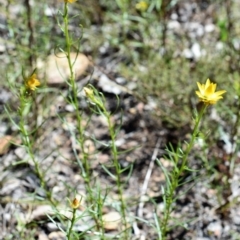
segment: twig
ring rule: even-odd
[[[148,185],[152,172],[154,165],[154,163],[158,153],[160,145],[160,137],[157,142],[151,158],[151,160],[143,183],[140,196],[140,199],[137,212],[137,216],[140,218],[142,218],[143,214],[144,200],[144,196],[145,196],[147,191]]]
[[[33,52],[34,38],[34,32],[32,20],[32,10],[30,2],[30,0],[25,0],[24,2],[27,13],[27,25],[30,35],[29,33],[28,42],[28,47],[30,52],[29,55],[29,63],[32,68],[33,68],[34,63],[35,59],[35,52]]]

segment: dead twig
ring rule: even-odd
[[[145,197],[147,191],[148,185],[152,172],[154,165],[155,160],[159,151],[160,144],[160,140],[159,138],[156,144],[155,148],[153,152],[149,166],[143,183],[140,195],[140,199],[137,211],[137,216],[140,218],[144,217],[143,216],[144,198],[144,195]]]

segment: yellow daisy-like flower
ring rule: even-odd
[[[205,84],[202,84],[198,82],[197,83],[199,90],[200,91],[196,91],[196,93],[200,100],[201,101],[208,105],[213,104],[214,104],[219,100],[223,98],[221,95],[225,93],[227,91],[223,90],[217,91],[215,92],[217,84],[211,83],[209,79],[208,78]]]
[[[77,1],[75,0],[64,0],[66,4],[67,3],[73,3]]]
[[[34,72],[32,75],[28,77],[25,81],[25,84],[26,88],[32,91],[35,91],[38,86],[40,86],[40,81],[36,78],[36,74]]]
[[[148,6],[148,3],[144,1],[139,1],[141,2],[138,2],[135,6],[136,9],[140,11],[144,11],[143,12],[147,10]]]

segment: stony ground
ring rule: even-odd
[[[112,121],[116,123],[122,122],[122,126],[117,138],[117,144],[120,151],[132,150],[121,155],[119,160],[122,166],[126,167],[132,164],[133,168],[132,174],[125,188],[124,196],[127,200],[130,216],[140,217],[153,224],[154,210],[160,216],[163,203],[161,188],[165,179],[163,173],[154,161],[157,157],[167,169],[171,166],[164,156],[167,142],[175,145],[180,141],[188,139],[192,124],[185,125],[181,128],[171,126],[152,113],[159,111],[154,100],[144,100],[134,93],[136,89],[136,84],[121,76],[118,65],[126,57],[105,42],[100,48],[98,54],[91,59],[91,47],[83,43],[83,54],[79,55],[77,64],[78,84],[80,90],[88,81],[105,94],[108,107],[113,113]],[[177,194],[179,198],[176,202],[176,207],[172,216],[185,223],[185,229],[181,227],[173,229],[169,234],[169,239],[220,240],[240,240],[240,211],[239,204],[240,184],[239,180],[240,172],[240,159],[237,158],[233,174],[229,174],[229,166],[226,160],[231,153],[227,149],[227,142],[217,138],[214,148],[202,150],[201,144],[197,143],[190,160],[191,167],[200,171],[187,174],[184,178],[189,183],[179,188]],[[2,115],[0,129],[0,220],[0,239],[34,239],[45,240],[64,239],[63,235],[57,226],[49,218],[46,214],[53,216],[51,207],[43,201],[44,193],[41,189],[31,162],[20,163],[27,158],[27,153],[21,146],[8,144],[10,139],[20,143],[17,128],[11,125],[9,120],[4,113],[4,107],[7,103],[15,111],[16,107],[13,95],[7,87],[1,87],[0,92],[0,108]],[[53,193],[55,198],[60,200],[59,208],[65,216],[69,213],[67,205],[67,185],[70,193],[74,187],[79,194],[85,194],[82,178],[75,160],[74,149],[80,157],[81,155],[73,135],[76,120],[71,106],[63,100],[69,93],[53,63],[56,59],[50,54],[45,67],[47,78],[47,85],[51,90],[51,94],[47,93],[47,98],[40,94],[37,99],[39,106],[39,115],[38,122],[43,123],[38,131],[38,137],[35,143],[36,155],[46,173],[45,177],[49,188]],[[200,44],[216,38],[218,30],[214,22],[214,13],[220,5],[211,4],[206,1],[185,1],[180,3],[172,10],[167,26],[169,35],[173,34],[186,37],[190,40],[185,47],[176,50],[175,54],[194,62],[203,55],[205,50],[200,48]],[[99,141],[106,144],[109,139],[106,123],[101,116],[93,115],[86,135],[90,137],[85,146],[92,155],[90,160],[93,174],[103,189],[107,187],[111,189],[110,194],[112,202],[116,195],[116,191],[113,181],[102,169],[101,164],[108,164],[110,159],[109,150],[94,141],[90,136],[94,136]],[[135,221],[132,226],[132,239],[157,239],[156,233],[145,222]],[[207,173],[199,157],[201,154],[217,162],[213,170]],[[146,176],[149,171],[151,172],[143,208],[139,203],[140,196]],[[91,219],[87,218],[78,222],[75,228],[80,232],[85,230],[92,224]],[[78,100],[86,118],[89,114],[85,97],[81,92]],[[9,43],[0,45],[1,59],[9,54]],[[2,40],[6,40],[8,27],[3,13]],[[109,201],[104,213],[111,219],[115,213]],[[117,232],[117,226],[105,226],[110,238]],[[225,128],[228,124],[218,119],[213,109],[211,109],[213,119]],[[105,31],[105,26],[98,25],[92,27],[97,31]],[[66,65],[63,60],[60,71],[64,73],[66,69]],[[39,60],[37,65],[44,70],[44,62]],[[68,124],[60,120],[58,114],[63,115]],[[96,235],[89,235],[87,239],[98,239]],[[16,46],[11,46],[11,54]],[[151,199],[155,200],[155,210]],[[123,179],[127,179],[128,175],[123,175]],[[6,2],[0,1],[3,7]],[[101,22],[100,16],[95,16]],[[10,11],[17,11],[14,7]],[[120,103],[116,99],[117,93]],[[16,115],[13,120],[18,121]],[[63,95],[58,94],[60,89]]]

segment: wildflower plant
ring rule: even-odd
[[[120,205],[120,209],[119,210],[122,217],[123,227],[124,228],[123,233],[123,239],[127,239],[129,238],[127,217],[127,208],[126,203],[123,196],[123,187],[122,180],[121,176],[123,172],[127,170],[122,168],[119,162],[119,153],[116,144],[117,128],[114,124],[111,119],[111,114],[107,109],[105,105],[105,99],[103,94],[98,92],[93,86],[89,85],[90,86],[84,87],[84,89],[85,93],[90,102],[90,104],[94,104],[97,108],[96,112],[104,116],[107,122],[107,124],[110,136],[109,148],[110,148],[112,160],[112,163],[115,169],[115,175],[110,172],[107,168],[103,166],[104,169],[109,176],[114,180],[115,180],[117,187],[117,191],[119,198]]]
[[[164,173],[166,179],[166,183],[165,187],[162,187],[162,191],[164,204],[163,216],[159,220],[155,219],[157,228],[159,229],[158,234],[160,240],[166,240],[168,231],[174,227],[169,225],[169,221],[171,220],[171,214],[174,209],[174,203],[176,200],[175,194],[177,189],[180,185],[185,184],[185,182],[182,183],[182,176],[188,171],[195,171],[189,168],[189,157],[190,153],[194,146],[195,141],[198,137],[200,125],[204,113],[208,106],[214,104],[218,101],[223,98],[222,95],[227,91],[223,90],[215,92],[217,84],[211,83],[208,78],[205,84],[197,83],[199,90],[200,91],[196,91],[196,94],[203,103],[202,107],[200,111],[196,113],[194,120],[194,125],[192,133],[189,142],[186,142],[186,149],[183,150],[179,145],[176,150],[172,147],[167,148],[168,159],[170,160],[173,165],[173,167],[171,171],[166,170],[159,159],[158,162],[160,166]],[[176,222],[176,226],[180,224],[180,225],[185,223]]]
[[[94,221],[95,225],[93,229],[99,233],[102,239],[105,239],[104,223],[102,218],[103,214],[103,209],[107,195],[108,189],[101,189],[101,188],[97,181],[93,179],[91,167],[91,163],[89,159],[89,154],[85,144],[88,137],[86,136],[87,126],[82,123],[85,121],[90,122],[91,118],[86,119],[79,105],[78,96],[79,92],[81,91],[85,92],[86,98],[89,102],[89,108],[95,113],[103,115],[106,119],[110,136],[110,140],[109,147],[111,151],[113,165],[116,171],[115,175],[110,173],[110,172],[107,168],[103,168],[116,182],[120,208],[118,209],[122,217],[123,232],[122,239],[129,239],[129,235],[127,227],[126,204],[123,195],[123,186],[121,176],[123,169],[121,169],[118,159],[119,154],[115,143],[116,141],[117,131],[111,119],[111,113],[107,111],[104,96],[96,90],[93,86],[89,85],[80,90],[77,85],[75,77],[74,66],[75,61],[72,60],[70,56],[72,49],[76,48],[72,45],[81,39],[75,39],[70,35],[69,26],[70,19],[68,9],[70,1],[65,1],[63,13],[61,15],[63,22],[60,27],[64,34],[65,38],[65,48],[59,50],[65,54],[70,72],[69,79],[65,81],[68,84],[71,94],[66,101],[73,106],[76,119],[76,133],[72,133],[78,144],[81,150],[81,157],[75,156],[83,178],[86,192],[86,202],[87,206],[86,210]],[[73,225],[75,221],[77,212],[76,209],[78,205],[74,199],[71,205],[73,209],[70,225],[66,234],[68,240],[70,240],[72,235],[76,235],[73,230]],[[76,52],[80,52],[78,48]],[[80,41],[77,45],[80,46]],[[61,119],[65,122],[67,120]],[[95,108],[91,107],[95,105]],[[104,190],[105,194],[102,194]]]
[[[73,231],[73,227],[75,223],[77,215],[76,213],[78,208],[79,208],[81,203],[81,199],[77,198],[79,197],[74,197],[74,198],[70,203],[70,205],[72,209],[72,216],[70,220],[69,225],[67,232],[67,239],[71,239],[71,235]]]
[[[83,89],[79,89],[76,83],[74,68],[75,61],[71,59],[71,51],[76,49],[74,45],[76,43],[78,46],[76,59],[80,48],[80,39],[76,39],[70,34],[69,25],[70,19],[68,5],[74,1],[65,1],[64,6],[63,12],[61,15],[63,22],[62,24],[59,24],[65,38],[65,48],[61,48],[60,51],[64,53],[68,63],[68,67],[70,71],[69,79],[66,79],[66,82],[69,88],[69,92],[71,92],[71,94],[66,101],[73,106],[76,120],[76,132],[72,133],[72,134],[80,148],[81,152],[81,156],[80,157],[75,153],[76,160],[81,171],[81,177],[83,178],[85,187],[86,195],[86,203],[87,207],[86,210],[93,220],[95,224],[92,228],[96,231],[101,235],[101,239],[104,239],[105,233],[103,226],[102,213],[105,198],[101,198],[101,188],[95,189],[96,183],[93,179],[91,167],[90,157],[88,151],[86,147],[86,142],[88,138],[86,134],[88,124],[85,125],[84,122],[90,122],[90,117],[84,118],[84,114],[79,105],[78,95],[80,91],[83,91]],[[76,209],[77,205],[75,199],[71,205],[73,209],[73,214],[72,218],[70,222],[70,226],[66,235],[68,240],[72,239],[71,236],[76,234],[73,230],[73,225],[75,222],[77,212]],[[83,88],[87,96],[94,98],[93,93],[91,89]],[[67,120],[61,119],[65,122]],[[73,151],[76,152],[75,148]]]
[[[26,77],[23,71],[22,74],[23,81],[22,85],[18,90],[17,96],[19,103],[18,109],[17,111],[19,119],[19,122],[14,121],[11,115],[12,110],[8,107],[5,107],[6,112],[11,120],[17,128],[21,137],[21,145],[26,151],[27,155],[25,159],[16,163],[17,164],[21,164],[25,162],[31,162],[34,168],[33,168],[36,175],[39,180],[40,184],[40,188],[44,191],[46,198],[51,204],[53,206],[55,206],[55,202],[52,196],[52,192],[48,189],[47,184],[45,179],[45,175],[40,162],[35,155],[36,148],[35,143],[35,134],[39,127],[37,123],[37,118],[33,123],[29,120],[31,116],[37,116],[39,112],[35,112],[37,109],[35,98],[37,93],[37,88],[40,87],[41,83],[37,76],[36,69],[34,69],[32,73],[27,76]]]
[[[110,198],[110,190],[116,190],[117,196],[111,206],[117,210],[121,216],[121,230],[113,237],[125,240],[131,239],[131,223],[128,212],[129,207],[124,196],[124,189],[126,181],[123,181],[123,173],[127,171],[131,174],[131,168],[123,168],[119,161],[120,152],[116,143],[117,135],[121,126],[117,125],[112,113],[107,106],[105,96],[97,88],[90,84],[82,85],[76,82],[74,67],[75,61],[70,57],[73,51],[80,52],[80,38],[74,38],[71,33],[69,25],[72,19],[69,14],[69,6],[77,1],[75,0],[62,0],[63,9],[60,13],[60,17],[59,26],[62,31],[64,38],[64,46],[58,49],[66,57],[70,74],[68,79],[64,79],[68,89],[68,95],[64,100],[74,108],[71,116],[75,122],[74,129],[69,130],[72,138],[77,141],[72,146],[74,163],[78,166],[79,173],[83,182],[85,188],[84,211],[80,212],[82,205],[82,199],[75,196],[68,201],[67,209],[71,214],[67,217],[57,209],[57,203],[47,185],[45,171],[42,163],[35,155],[35,138],[34,134],[39,127],[36,119],[33,122],[30,118],[35,110],[38,115],[36,98],[38,95],[38,89],[42,87],[42,80],[38,78],[36,69],[26,76],[23,73],[22,84],[18,92],[18,96],[19,104],[17,112],[20,121],[15,123],[12,117],[11,119],[19,131],[22,139],[21,145],[26,149],[27,155],[27,159],[23,160],[19,164],[25,161],[31,162],[35,173],[45,194],[43,197],[53,206],[55,213],[54,219],[50,215],[49,217],[59,228],[64,233],[67,240],[80,239],[80,237],[91,239],[93,233],[97,235],[96,239],[109,239],[105,231],[104,212]],[[176,193],[179,187],[187,183],[183,180],[186,173],[194,170],[190,168],[189,157],[194,146],[196,140],[200,135],[200,127],[203,116],[209,106],[215,104],[224,97],[225,90],[216,91],[217,85],[208,79],[204,84],[197,82],[198,90],[195,92],[201,103],[201,109],[195,113],[193,120],[193,129],[189,140],[183,145],[179,144],[176,149],[171,146],[167,147],[167,157],[172,163],[170,170],[165,168],[159,159],[158,162],[165,176],[166,183],[162,190],[164,206],[161,216],[157,216],[157,211],[154,215],[155,227],[146,219],[135,219],[145,222],[157,232],[159,240],[166,240],[169,231],[177,225],[183,225],[183,223],[175,222],[172,215],[177,197]],[[105,121],[108,129],[108,142],[102,144],[110,153],[110,164],[101,164],[102,168],[114,182],[114,186],[110,189],[110,187],[103,188],[94,174],[91,163],[91,156],[86,145],[89,139],[100,145],[102,143],[89,133],[88,125],[91,121],[91,114],[101,115]],[[154,8],[165,17],[164,11],[169,7],[162,1],[134,1],[138,3],[134,6],[142,16],[149,13],[151,14]],[[131,4],[130,0],[115,0],[121,11],[121,22],[125,36],[127,37],[128,24],[131,19],[128,9]],[[84,219],[85,216],[93,222],[89,229],[81,233],[75,231],[75,225],[80,218]],[[80,101],[86,101],[86,105],[89,116],[85,114],[84,110],[80,107]],[[67,184],[68,192],[77,192],[78,186],[71,186]],[[58,115],[64,124],[68,125],[68,121],[66,117]],[[238,115],[235,128],[237,129],[239,123],[240,115]],[[61,225],[55,222],[56,217],[61,223]],[[35,123],[34,127],[31,126],[30,121]],[[5,108],[10,117],[9,109]],[[92,235],[87,236],[88,232]]]

